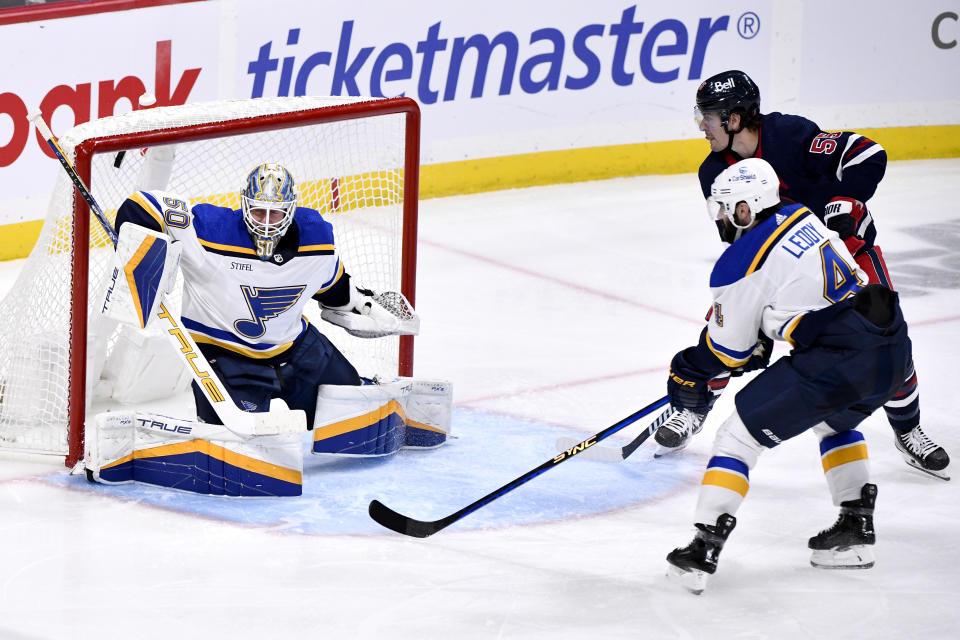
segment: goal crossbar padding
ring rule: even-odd
[[[93,481],[109,484],[137,482],[203,494],[229,496],[298,496],[302,494],[302,446],[300,433],[240,438],[224,427],[160,415],[130,411],[99,413],[87,425],[84,467]]]
[[[379,456],[390,455],[403,448],[434,448],[444,443],[450,430],[452,403],[452,385],[445,381],[398,378],[384,383],[357,386],[321,385],[318,390],[317,406],[314,428],[313,453],[361,456]]]

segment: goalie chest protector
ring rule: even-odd
[[[140,191],[127,200],[137,206],[128,208],[128,220],[155,228],[158,224],[174,239],[183,243],[181,267],[185,277],[182,314],[184,324],[198,342],[215,345],[252,358],[267,358],[284,352],[308,325],[303,313],[312,296],[331,287],[345,273],[336,248],[332,226],[315,210],[298,206],[292,223],[271,260],[262,260],[257,256],[240,211],[208,204],[192,204],[166,193]],[[131,213],[147,219],[139,222]]]

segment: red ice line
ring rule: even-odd
[[[418,242],[426,245],[529,276],[592,295],[624,303],[655,313],[696,325],[702,325],[703,321],[676,314],[626,298],[567,281],[556,277],[493,259],[489,257],[420,238]],[[505,398],[597,383],[602,381],[663,371],[664,367],[651,368],[619,373],[516,391],[498,394],[457,402],[456,406],[468,406],[491,400],[497,400]],[[950,316],[919,321],[910,322],[910,327],[923,327],[960,320],[960,316]]]

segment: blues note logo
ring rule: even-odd
[[[234,328],[241,335],[248,338],[260,338],[265,332],[265,322],[290,309],[299,299],[305,289],[305,285],[285,287],[264,288],[242,285],[241,289],[253,319],[242,319],[234,322]]]

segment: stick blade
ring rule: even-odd
[[[368,509],[368,513],[371,518],[383,527],[404,535],[420,538],[425,538],[440,530],[447,524],[442,521],[434,522],[426,522],[413,519],[398,513],[377,500],[371,500]]]
[[[583,450],[579,455],[583,458],[596,461],[611,462],[622,462],[624,459],[620,448],[607,447],[599,445],[594,445]],[[579,444],[578,440],[568,437],[559,437],[556,442],[556,447],[558,451],[566,451]]]

